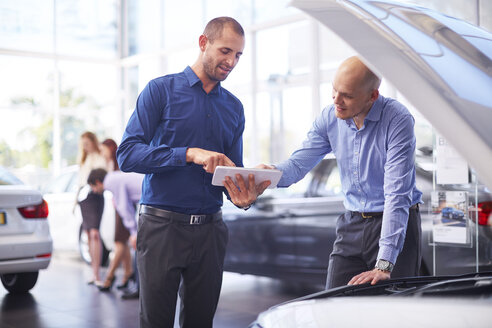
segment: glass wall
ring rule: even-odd
[[[79,134],[86,130],[93,130],[102,138],[107,136],[120,137],[122,122],[116,125],[115,114],[122,109],[118,103],[119,91],[119,64],[120,4],[119,0],[19,1],[2,1],[0,5],[0,84],[2,91],[0,98],[1,129],[0,136],[0,165],[16,168],[29,168],[33,175],[58,174],[63,167],[75,164]]]
[[[54,51],[54,5],[52,1],[38,1],[34,0],[18,1],[1,0],[0,3],[0,44],[2,48],[16,50],[46,52],[50,52]]]
[[[223,85],[243,101],[246,119],[244,164],[248,166],[264,163],[274,163],[286,158],[300,145],[316,116],[324,106],[331,105],[331,82],[340,61],[356,53],[345,42],[325,27],[288,5],[288,0],[261,1],[255,0],[222,1],[218,0],[195,0],[183,1],[161,0],[74,0],[16,1],[0,0],[0,116],[0,164],[13,169],[35,168],[34,174],[58,174],[66,167],[76,163],[78,138],[84,130],[95,131],[101,140],[110,136],[119,142],[125,124],[134,108],[137,96],[149,80],[162,75],[181,71],[188,65],[192,65],[198,56],[198,38],[208,20],[218,16],[234,16],[246,30],[246,47],[238,65]],[[435,180],[435,152],[437,136],[431,125],[384,79],[380,93],[398,99],[411,109],[416,119],[415,129],[417,136],[418,159],[433,178],[420,188],[440,189]],[[430,7],[492,31],[492,2],[461,0],[408,0],[404,2]],[[476,252],[478,237],[471,237],[467,252]],[[434,248],[437,259],[446,246]],[[476,176],[469,174],[480,189]],[[476,191],[468,197],[478,197]]]
[[[44,160],[35,162],[52,171],[74,163],[78,135],[85,130],[94,130],[101,138],[112,137],[119,140],[126,121],[134,108],[136,97],[149,80],[164,74],[177,72],[194,63],[198,55],[198,37],[208,20],[217,16],[227,15],[235,17],[246,30],[246,46],[238,66],[223,85],[239,97],[243,102],[248,120],[245,133],[245,163],[274,162],[288,156],[302,141],[314,117],[327,105],[331,104],[331,82],[336,68],[343,59],[356,54],[345,42],[329,30],[288,5],[288,0],[263,1],[247,0],[225,2],[217,0],[172,1],[168,0],[80,0],[14,1],[0,0],[0,88],[0,111],[3,117],[8,117],[9,124],[4,123],[0,134],[1,164],[18,167],[31,163],[37,138],[28,137],[40,129],[48,136]],[[486,1],[452,0],[409,0],[405,2],[428,6],[491,30],[491,4]],[[418,115],[417,124],[419,146],[432,144],[432,128]],[[389,96],[400,97],[390,85],[383,84],[382,93]],[[34,119],[26,125],[22,119],[27,114]]]

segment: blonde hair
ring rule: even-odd
[[[84,164],[86,160],[88,155],[87,151],[83,148],[82,141],[85,137],[86,138],[90,141],[93,146],[93,147],[97,153],[100,153],[99,144],[98,138],[97,137],[93,132],[87,131],[80,136],[79,143],[79,150],[78,155],[79,153],[78,163],[80,164]]]

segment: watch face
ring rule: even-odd
[[[386,271],[388,271],[389,266],[390,266],[388,261],[383,260],[379,260],[378,263],[377,267],[381,270]]]

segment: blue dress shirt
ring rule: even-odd
[[[196,147],[225,154],[238,166],[242,166],[242,136],[245,122],[243,106],[237,98],[218,84],[207,95],[202,86],[202,82],[188,65],[184,72],[163,76],[150,81],[138,97],[135,110],[129,120],[120,145],[117,151],[117,158],[121,170],[145,174],[142,189],[141,203],[176,212],[188,214],[211,214],[219,211],[223,201],[222,193],[226,188],[211,185],[212,174],[206,173],[202,166],[186,162],[186,149]]]
[[[336,118],[334,105],[325,108],[316,120],[301,148],[295,151],[288,160],[275,166],[284,172],[278,186],[286,187],[300,180],[329,152],[333,152],[336,157],[340,173],[343,192],[345,196],[344,205],[347,210],[362,212],[384,212],[379,247],[378,259],[384,259],[394,263],[403,246],[407,227],[409,207],[420,202],[422,193],[416,189],[414,157],[415,150],[414,119],[405,107],[397,101],[380,95],[365,118],[363,127],[358,130],[352,119],[344,120]]]

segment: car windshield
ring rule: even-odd
[[[21,185],[24,183],[8,171],[5,168],[0,166],[0,185]]]
[[[75,192],[77,187],[76,183],[75,172],[68,172],[63,174],[62,174],[52,181],[47,184],[43,189],[43,194],[50,193],[58,193],[71,192]]]

